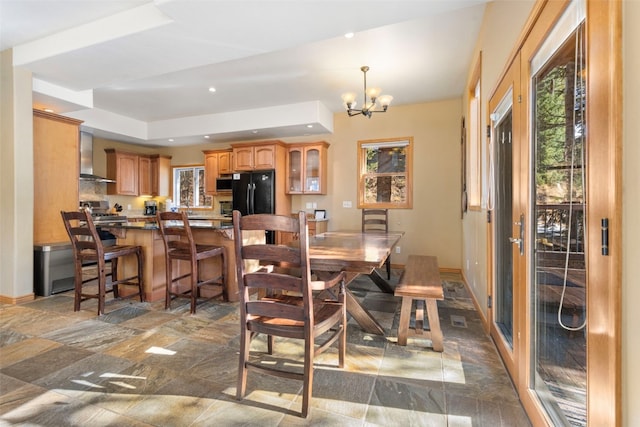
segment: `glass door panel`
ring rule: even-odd
[[[320,190],[319,187],[320,179],[319,175],[320,171],[320,153],[318,149],[312,148],[305,151],[305,163],[306,170],[305,174],[306,180],[306,191],[311,192],[317,192]]]
[[[584,54],[584,23],[574,23],[570,30],[561,35],[553,32],[541,50],[546,52],[542,60],[534,58],[532,67],[533,169],[531,211],[533,239],[532,258],[532,349],[531,384],[555,425],[586,426],[586,313],[585,216],[587,199],[585,183],[585,136],[587,129],[585,119],[585,84],[586,66]],[[556,40],[555,48],[549,49],[549,42]]]
[[[495,216],[495,240],[496,274],[494,297],[494,321],[510,350],[513,350],[513,244],[511,240],[513,233],[513,165],[512,122],[511,96],[508,96],[509,103],[508,110],[505,114],[493,113],[500,116],[498,123],[494,125],[494,132],[493,151],[495,170],[495,181],[493,185],[495,192],[495,204],[494,208]]]

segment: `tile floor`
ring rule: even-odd
[[[522,426],[530,425],[494,346],[482,330],[480,321],[459,275],[442,274],[446,300],[439,302],[439,313],[444,335],[444,353],[436,353],[430,349],[428,340],[410,339],[406,348],[395,345],[400,299],[381,292],[364,276],[349,286],[385,328],[386,336],[366,335],[352,319],[348,326],[347,362],[344,370],[337,369],[337,353],[333,349],[317,358],[310,414],[306,420],[298,417],[301,405],[301,382],[249,373],[248,396],[242,401],[235,400],[239,334],[237,304],[212,301],[200,303],[196,315],[189,315],[188,299],[174,300],[171,310],[165,311],[162,302],[144,303],[108,299],[105,316],[97,317],[95,301],[84,302],[80,312],[73,313],[73,295],[69,292],[35,300],[18,306],[0,305],[0,425],[59,426],[75,425],[162,426],[284,426],[296,425],[357,426]],[[293,342],[276,341],[276,352],[294,357],[300,356],[300,346]],[[252,347],[257,357],[265,350],[264,341],[257,339]],[[400,272],[395,270],[391,282],[396,284]]]

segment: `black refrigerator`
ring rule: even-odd
[[[234,210],[239,210],[242,215],[257,214],[264,213],[271,214],[275,213],[275,170],[272,170],[238,173],[233,173],[232,190],[232,205]],[[267,242],[272,243],[276,240],[274,233],[269,231],[267,234]]]

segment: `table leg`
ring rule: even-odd
[[[366,332],[379,335],[384,335],[384,330],[382,327],[373,317],[360,303],[350,290],[346,288],[346,298],[347,310],[350,314],[362,328]]]
[[[365,332],[378,335],[384,335],[384,330],[380,324],[375,319],[346,286],[345,289],[345,299],[348,313],[352,316]],[[355,272],[346,272],[345,286],[349,284],[362,273]],[[325,280],[325,274],[330,274],[323,271],[316,271],[315,273],[320,280]],[[327,291],[323,291],[319,295],[320,298],[325,298]]]
[[[402,299],[401,312],[398,329],[398,345],[405,346],[407,345],[408,332],[409,328],[410,318],[412,306],[412,298],[407,296],[403,296]]]
[[[393,294],[395,292],[394,291],[388,282],[374,269],[371,273],[367,274],[375,284],[384,292]]]

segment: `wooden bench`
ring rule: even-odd
[[[398,345],[406,345],[408,336],[416,336],[431,339],[433,351],[443,352],[443,337],[440,325],[437,306],[437,300],[445,300],[436,256],[409,255],[405,269],[393,295],[402,297],[402,302],[398,333]],[[417,300],[415,322],[415,328],[409,328],[413,300]],[[423,331],[424,319],[423,301],[426,302],[427,313],[429,326],[429,331]]]

